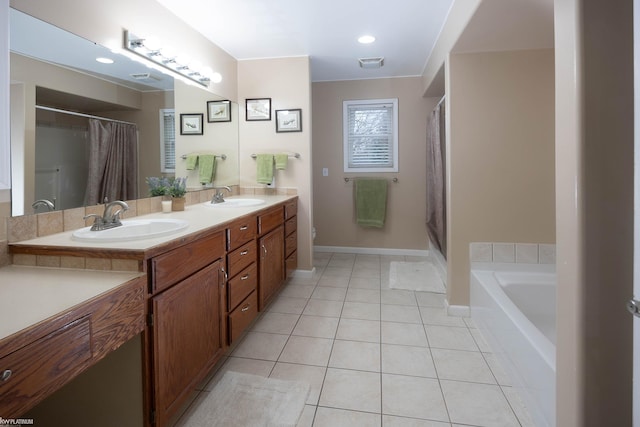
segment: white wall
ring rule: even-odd
[[[8,189],[11,189],[10,176],[10,135],[9,112],[10,104],[9,95],[9,4],[8,0],[0,0],[0,41],[0,93],[6,94],[0,98],[0,202],[8,201],[10,196]]]

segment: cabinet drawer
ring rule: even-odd
[[[257,224],[256,217],[252,216],[239,221],[234,222],[227,228],[227,247],[229,251],[233,250],[256,237],[257,229]]]
[[[297,217],[294,217],[287,220],[286,219],[285,226],[285,236],[289,236],[289,235],[297,230]]]
[[[151,260],[152,290],[155,293],[167,288],[197,271],[218,259],[224,257],[225,247],[225,243],[224,232],[220,231],[209,236],[198,240],[194,242],[177,248],[165,254],[155,257]]]
[[[289,219],[297,215],[297,198],[296,200],[290,201],[285,204],[285,219]]]
[[[249,295],[229,316],[229,339],[231,343],[240,337],[242,333],[251,323],[256,318],[258,305],[257,292],[255,291]]]
[[[285,257],[289,257],[293,251],[297,250],[297,232],[293,232],[292,234],[288,235],[285,239]]]
[[[256,261],[256,253],[257,253],[255,240],[244,245],[232,252],[228,254],[228,273],[229,277],[233,277],[239,273],[252,263]]]
[[[260,236],[270,231],[275,228],[279,225],[283,223],[283,210],[282,206],[278,206],[278,207],[259,216],[258,219],[258,232]]]
[[[228,310],[231,312],[253,291],[257,289],[257,270],[256,263],[253,263],[238,275],[228,281]]]
[[[0,375],[9,376],[4,381],[0,380],[0,412],[3,417],[12,418],[19,416],[28,409],[62,386],[87,367],[92,355],[91,348],[90,319],[86,316],[70,323],[56,331],[0,359]]]

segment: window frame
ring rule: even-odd
[[[175,173],[175,165],[176,161],[175,156],[175,142],[176,138],[175,133],[176,120],[175,113],[175,109],[171,108],[166,109],[160,109],[159,111],[160,151],[160,165],[161,173]],[[174,168],[172,169],[166,167],[167,150],[165,144],[165,117],[168,115],[165,113],[173,113],[174,125],[173,151],[174,153]]]
[[[389,98],[387,99],[346,100],[343,101],[343,168],[345,173],[379,173],[383,172],[396,173],[399,171],[399,159],[398,155],[399,151],[398,128],[398,98]],[[384,167],[369,166],[357,167],[349,166],[351,155],[349,144],[349,108],[353,106],[364,105],[370,106],[375,105],[384,105],[392,104],[392,132],[391,130],[392,143],[389,151],[393,158],[392,165]]]

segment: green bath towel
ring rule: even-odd
[[[194,170],[196,167],[198,160],[198,155],[187,155],[186,162],[186,169],[189,170]]]
[[[369,227],[382,228],[385,222],[387,198],[387,185],[388,183],[386,179],[367,179],[357,178],[355,182],[356,222],[363,227]]]
[[[274,156],[271,154],[258,154],[256,158],[257,166],[257,182],[261,184],[271,184],[273,180],[274,166]]]
[[[216,160],[215,155],[199,155],[199,179],[200,183],[204,184],[208,184],[212,182],[215,178],[216,166]]]
[[[274,156],[275,160],[275,168],[278,170],[285,170],[287,166],[288,158],[288,154],[277,154]]]

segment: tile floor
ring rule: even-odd
[[[260,316],[183,416],[185,420],[227,369],[282,379],[306,381],[312,388],[298,426],[304,427],[375,426],[393,427],[400,426],[450,427],[467,426],[534,426],[514,389],[470,319],[447,316],[444,307],[444,296],[440,294],[387,289],[390,261],[421,261],[421,257],[316,253],[314,263],[317,271],[313,279],[292,278],[270,306]]]

